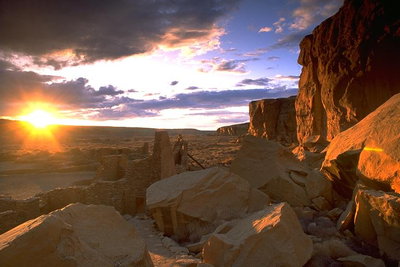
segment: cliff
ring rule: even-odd
[[[249,134],[258,137],[262,137],[271,140],[279,141],[284,144],[288,144],[297,143],[296,134],[296,117],[294,105],[296,97],[294,96],[288,98],[268,99],[259,100],[250,102],[249,107],[250,119]]]
[[[241,123],[243,124],[238,124],[226,126],[221,127],[217,129],[217,133],[218,135],[235,136],[239,136],[247,133],[249,127],[249,123]]]
[[[297,136],[300,143],[304,144],[311,139],[330,140],[341,132],[354,125],[396,93],[400,92],[400,31],[400,14],[395,6],[397,1],[351,0],[345,0],[343,7],[334,15],[315,28],[312,34],[305,37],[300,44],[301,51],[297,62],[303,66],[299,84],[299,91],[296,101]]]

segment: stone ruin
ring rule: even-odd
[[[23,200],[17,200],[5,197],[0,197],[0,234],[26,221],[36,217],[64,207],[69,204],[78,202],[86,204],[99,204],[112,206],[122,214],[129,214],[133,215],[139,212],[143,212],[145,207],[145,194],[147,187],[159,180],[176,174],[171,145],[167,131],[156,131],[155,136],[153,154],[143,159],[130,160],[126,153],[114,154],[110,155],[105,152],[100,157],[101,166],[98,171],[94,182],[87,186],[74,186],[66,188],[59,188],[43,193],[38,194],[31,198]],[[148,151],[148,144],[144,146],[143,151]],[[116,152],[110,150],[110,154]]]

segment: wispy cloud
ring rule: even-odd
[[[271,56],[266,59],[269,61],[276,61],[280,59],[280,57],[276,56]]]
[[[202,60],[203,66],[200,70],[200,71],[205,72],[217,71],[228,72],[241,73],[245,73],[247,72],[246,67],[246,63],[252,61],[258,61],[259,59],[260,58],[238,59],[228,59],[230,60],[219,58],[220,57],[215,57],[215,58],[208,60]]]
[[[244,79],[237,84],[236,86],[240,86],[238,87],[250,85],[261,86],[269,86],[272,80],[268,78],[260,78],[256,79]]]
[[[258,32],[260,33],[267,32],[271,32],[273,30],[272,27],[269,27],[268,26],[260,28]]]
[[[287,20],[283,17],[279,18],[279,20],[273,23],[275,33],[282,33],[284,30],[284,26],[286,25],[285,21]]]

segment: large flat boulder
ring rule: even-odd
[[[243,217],[250,212],[259,210],[266,206],[269,202],[269,197],[258,190],[252,188],[247,181],[223,168],[217,167],[203,170],[183,173],[159,181],[153,184],[147,189],[146,200],[147,207],[151,211],[159,229],[166,234],[172,236],[178,240],[184,240],[189,239],[194,242],[198,241],[202,235],[210,233],[220,224],[226,220]]]
[[[334,138],[328,148],[325,159],[322,166],[322,171],[333,181],[334,185],[338,192],[346,196],[350,196],[358,179],[360,179],[369,186],[376,189],[383,189],[387,191],[392,190],[400,194],[400,104],[400,93],[390,99],[377,109],[351,128],[341,133]]]
[[[212,264],[215,266],[302,266],[311,258],[312,252],[312,241],[302,230],[301,226],[292,208],[286,203],[280,203],[257,212],[243,219],[236,222],[231,222],[220,226],[207,241],[203,249],[203,256],[204,262]]]
[[[231,166],[231,171],[248,180],[251,186],[262,191],[277,201],[284,201],[293,206],[309,206],[313,203],[313,199],[324,197],[327,201],[331,201],[331,184],[326,178],[317,171],[312,169],[306,164],[299,161],[291,151],[278,143],[271,141],[251,136],[247,136],[242,142],[242,146]]]
[[[355,233],[365,241],[371,244],[377,244],[381,253],[385,254],[395,260],[400,261],[400,195],[395,193],[386,193],[382,191],[363,189],[359,189],[355,197],[355,201],[356,209],[354,219],[354,225]]]
[[[144,241],[138,235],[134,227],[123,219],[121,215],[112,207],[97,205],[72,204],[62,209],[26,222],[0,235],[0,266],[153,266]]]
[[[327,19],[314,29],[312,34],[306,36],[300,44],[300,51],[298,62],[303,66],[300,78],[298,95],[296,101],[297,136],[301,145],[311,139],[318,137],[322,140],[330,141],[341,132],[356,124],[395,94],[400,92],[400,78],[398,74],[400,67],[400,33],[399,29],[400,17],[396,7],[397,1],[369,0],[345,0],[342,8],[333,16]]]

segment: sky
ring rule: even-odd
[[[301,67],[297,62],[300,41],[325,19],[337,12],[343,0],[127,0],[0,0],[0,117],[18,119],[27,112],[39,108],[51,111],[56,118],[56,122],[64,124],[165,128],[191,128],[214,130],[221,126],[249,121],[248,103],[256,99],[285,97],[296,95]]]

